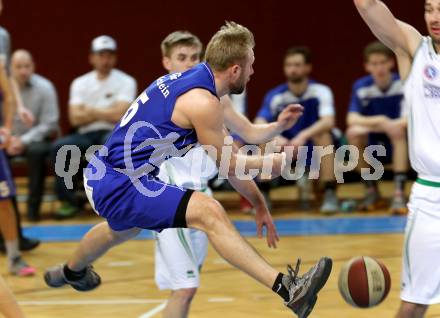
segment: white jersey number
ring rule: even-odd
[[[149,99],[145,91],[132,103],[132,104],[121,119],[120,126],[121,127],[125,126],[134,116],[138,110],[140,101],[142,105],[146,103]]]

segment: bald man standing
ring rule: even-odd
[[[29,195],[27,205],[27,215],[29,220],[34,221],[38,221],[40,216],[40,207],[45,175],[46,166],[45,164],[50,152],[50,140],[58,130],[59,111],[56,91],[52,83],[47,79],[39,75],[34,73],[35,68],[32,56],[27,50],[16,50],[11,57],[11,75],[18,85],[21,98],[26,108],[30,111],[34,118],[34,120],[31,126],[24,124],[17,113],[14,119],[11,141],[7,149],[7,153],[11,156],[25,156],[28,162],[28,166],[33,168],[28,170],[29,182]]]

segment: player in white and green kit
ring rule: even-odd
[[[408,127],[410,161],[413,168],[418,174],[418,178],[412,189],[410,200],[408,206],[409,210],[408,221],[405,233],[401,295],[402,302],[397,315],[398,318],[418,318],[424,316],[429,305],[440,303],[440,238],[440,54],[440,0],[425,0],[425,19],[430,36],[423,36],[413,27],[395,18],[383,2],[376,0],[354,0],[360,14],[375,35],[396,54],[401,78],[405,81],[404,88],[406,102],[409,108]]]

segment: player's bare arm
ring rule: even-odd
[[[3,64],[0,63],[0,89],[2,93],[3,97],[3,107],[2,112],[4,120],[3,123],[3,127],[0,128],[0,133],[4,139],[3,143],[0,147],[4,147],[9,139],[13,121],[13,116],[15,112],[15,107],[16,107],[14,95],[13,95],[10,81],[6,73],[6,70]]]
[[[235,133],[236,133],[248,143],[259,144],[266,142],[278,135],[285,130],[290,129],[297,121],[303,112],[303,107],[298,104],[292,104],[287,106],[280,114],[276,122],[270,123],[253,124],[243,115],[238,112],[233,108],[231,99],[227,96],[221,97],[221,102],[224,107],[224,118],[226,127]]]
[[[262,238],[263,228],[266,227],[266,238],[268,246],[272,248],[276,248],[276,242],[280,240],[271,215],[267,207],[263,197],[257,186],[253,180],[241,180],[234,176],[230,176],[228,179],[231,185],[241,194],[252,203],[256,211],[255,219],[257,227],[257,233],[259,238]]]
[[[267,227],[266,236],[267,242],[269,247],[276,248],[276,242],[280,240],[277,232],[271,215],[268,209],[264,198],[262,194],[258,188],[254,180],[242,180],[234,176],[229,176],[228,179],[231,185],[252,204],[256,211],[255,218],[257,226],[257,233],[259,238],[263,237],[262,236],[262,231],[263,227]],[[233,151],[238,153],[239,149],[233,144]]]
[[[411,61],[419,45],[422,38],[421,34],[414,28],[408,24],[395,18],[387,6],[382,1],[376,0],[353,0],[360,14],[371,30],[378,39],[395,52],[399,62],[399,68],[402,78],[407,78],[410,68]]]
[[[172,121],[177,125],[183,128],[195,128],[200,144],[205,145],[212,146],[216,149],[217,155],[214,159],[219,167],[222,155],[225,134],[224,131],[224,108],[217,98],[207,91],[203,89],[194,89],[182,95],[177,99],[174,111],[172,117]],[[235,175],[238,160],[243,160],[245,170],[250,169],[262,169],[265,156],[244,156],[236,153],[232,153],[228,173],[230,175]],[[278,176],[281,172],[281,168],[285,155],[276,153],[268,155],[273,163],[272,176]]]

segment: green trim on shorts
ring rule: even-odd
[[[412,284],[411,270],[410,263],[409,248],[409,244],[412,233],[416,220],[417,215],[417,211],[418,210],[414,211],[414,216],[409,228],[407,236],[405,237],[404,250],[404,257],[407,264],[408,272],[409,283]]]
[[[197,263],[189,245],[189,244],[186,239],[182,228],[177,228],[177,231],[179,239],[186,252],[193,262],[193,263],[197,268]]]
[[[440,188],[440,182],[436,182],[423,179],[419,178],[418,179],[417,177],[416,182],[422,185],[431,187]]]

